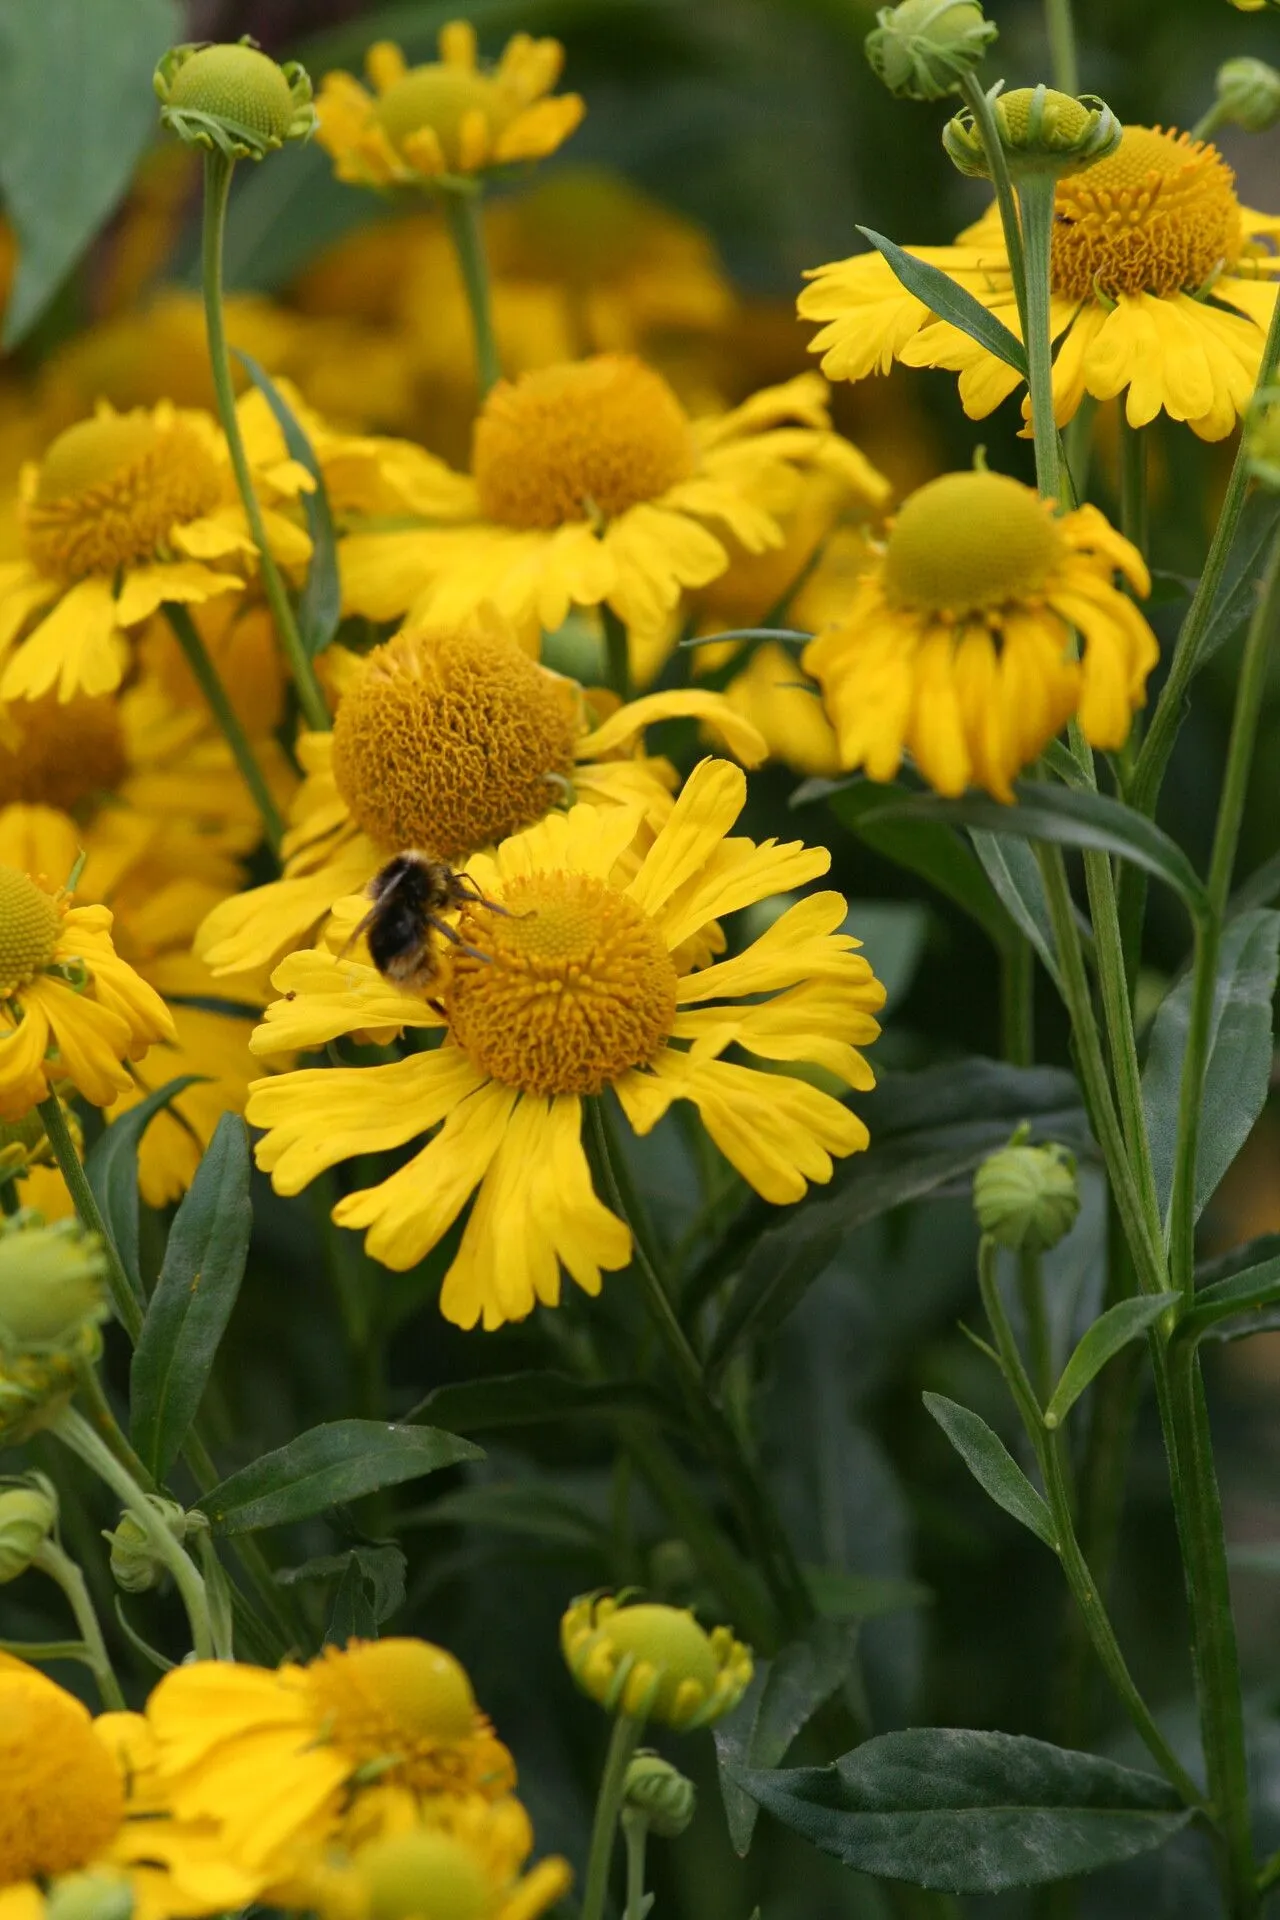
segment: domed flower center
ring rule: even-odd
[[[142,409],[126,414],[104,412],[66,429],[49,447],[20,513],[27,555],[40,570],[73,579],[89,574],[113,574],[118,568],[150,559],[163,549],[174,525],[210,511],[221,497],[218,471],[207,449],[190,426],[176,419],[163,423]]]
[[[566,685],[537,665],[504,632],[476,630],[434,635],[399,635],[369,655],[363,673],[341,700],[334,728],[333,765],[338,789],[361,828],[387,852],[416,847],[453,862],[540,819],[558,799],[572,770],[576,724]]]
[[[47,806],[71,812],[81,801],[115,788],[126,771],[126,755],[117,706],[113,699],[79,696],[63,703],[53,693],[35,701],[15,703],[8,715],[15,736],[11,742],[0,741],[0,806],[16,803]]]
[[[1107,295],[1148,292],[1165,296],[1202,287],[1221,266],[1235,263],[1243,244],[1241,212],[1234,190],[1234,175],[1213,146],[1179,135],[1142,127],[1126,127],[1119,147],[1109,157],[1057,183],[1052,241],[1052,279],[1054,292],[1065,298],[1086,298],[1097,289]]]
[[[691,1683],[707,1696],[715,1689],[720,1666],[710,1639],[689,1612],[668,1606],[643,1604],[621,1607],[608,1618],[603,1632],[612,1653],[652,1667],[660,1678],[653,1710],[660,1715],[673,1709],[677,1693]]]
[[[594,1094],[620,1075],[653,1059],[670,1030],[676,1007],[677,972],[650,919],[627,898],[591,875],[560,872],[539,872],[514,878],[504,887],[502,916],[479,906],[466,910],[460,922],[461,936],[487,958],[458,954],[445,998],[454,1037],[481,1071],[528,1094]]]
[[[687,418],[673,391],[660,375],[630,355],[613,354],[528,372],[514,382],[500,382],[486,399],[474,430],[473,468],[482,511],[490,520],[519,529],[550,529],[568,522],[618,516],[632,506],[655,499],[693,472],[694,452]]]
[[[476,1735],[478,1717],[470,1684],[460,1664],[444,1650],[416,1639],[394,1638],[356,1645],[341,1652],[330,1649],[305,1670],[325,1736],[358,1765],[381,1763],[380,1778],[423,1791],[439,1791],[466,1779],[467,1766],[459,1751]]]
[[[518,108],[517,103],[509,102],[489,77],[476,71],[438,63],[416,66],[394,82],[379,99],[373,117],[398,150],[417,133],[428,128],[437,135],[447,165],[454,168],[461,166],[460,131],[465,115],[479,110],[494,133],[502,130]]]
[[[105,1744],[95,1735],[89,1716],[75,1700],[25,1675],[0,1674],[0,1891],[24,1880],[54,1876],[80,1869],[111,1843],[123,1819],[124,1797],[119,1772]]]
[[[264,138],[282,141],[288,134],[295,110],[288,80],[277,63],[253,47],[229,42],[202,47],[179,67],[170,82],[166,103],[169,107],[201,112],[238,123]]]
[[[1012,600],[1036,598],[1063,551],[1062,539],[1047,508],[1030,489],[1006,476],[981,472],[951,473],[922,486],[906,500],[890,531],[884,563],[884,584],[890,603],[935,614],[959,616],[994,610]]]
[[[58,903],[26,874],[16,869],[0,866],[0,999],[27,984],[52,961],[62,920]]]
[[[486,1920],[493,1907],[492,1890],[480,1861],[464,1842],[448,1834],[422,1829],[381,1837],[361,1848],[355,1860],[367,1898],[368,1920]]]

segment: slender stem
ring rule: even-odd
[[[483,232],[481,195],[478,191],[459,189],[441,189],[440,198],[463,282],[474,331],[480,396],[482,401],[502,376],[493,326],[490,278]]]
[[[82,1411],[99,1437],[145,1492],[156,1492],[156,1481],[132,1447],[117,1421],[102,1386],[96,1367],[86,1363],[76,1369],[77,1393]]]
[[[170,602],[164,605],[163,611],[191,670],[225,737],[242,778],[261,815],[266,836],[273,853],[279,857],[285,825],[271,794],[268,782],[189,611],[183,604]]]
[[[204,1581],[182,1545],[176,1540],[137,1482],[72,1405],[65,1405],[49,1424],[49,1429],[113,1491],[140,1526],[155,1557],[171,1572],[189,1619],[196,1656],[201,1659],[215,1658]]]
[[[1030,1361],[1030,1372],[1037,1396],[1042,1402],[1050,1397],[1054,1384],[1053,1351],[1047,1311],[1042,1262],[1039,1253],[1023,1251],[1018,1256],[1018,1281],[1019,1295],[1026,1324]]]
[[[1198,119],[1191,129],[1189,137],[1193,141],[1207,140],[1227,121],[1228,115],[1221,100],[1216,102]]]
[[[624,702],[630,699],[632,691],[628,632],[625,624],[607,603],[602,603],[600,609],[605,648],[607,686]]]
[[[632,1808],[625,1811],[621,1817],[626,1854],[626,1900],[624,1920],[645,1920],[646,1911],[645,1880],[646,1851],[650,1820],[642,1810]]]
[[[1148,435],[1145,428],[1130,426],[1125,409],[1120,411],[1120,524],[1123,535],[1136,547],[1145,559],[1149,553],[1149,517],[1147,449]]]
[[[1030,175],[1018,184],[1026,265],[1027,333],[1025,343],[1029,372],[1029,387],[1038,492],[1045,498],[1058,501],[1061,493],[1060,446],[1054,414],[1050,306],[1051,292],[1050,263],[1055,183],[1051,175]]]
[[[133,1285],[125,1270],[89,1183],[56,1095],[51,1095],[37,1106],[50,1144],[82,1225],[100,1237],[107,1264],[106,1279],[115,1313],[135,1345],[143,1323],[143,1306]]]
[[[1169,672],[1139,758],[1129,797],[1131,803],[1149,815],[1153,813],[1167,763],[1182,722],[1184,701],[1190,682],[1201,664],[1200,653],[1231,550],[1250,479],[1243,441],[1237,451],[1219,517],[1197,587],[1181,628]],[[1255,391],[1270,384],[1280,361],[1280,300],[1278,296],[1260,363]]]
[[[632,1716],[620,1714],[615,1718],[597,1799],[579,1920],[603,1920],[617,1826],[622,1807],[626,1772],[638,1742],[643,1722]]]
[[[1005,153],[989,100],[974,73],[966,68],[960,82],[961,95],[969,109],[981,136],[1000,215],[1023,342],[1027,339],[1026,269],[1019,212]]]
[[[1267,1858],[1258,1870],[1257,1883],[1259,1892],[1264,1893],[1273,1887],[1280,1879],[1280,1849]]]
[[[52,1540],[47,1538],[34,1556],[32,1564],[53,1579],[62,1590],[71,1608],[84,1645],[84,1659],[93,1672],[103,1706],[108,1711],[123,1711],[126,1703],[113,1669],[97,1616],[81,1568]]]
[[[1075,96],[1079,91],[1079,71],[1072,13],[1072,0],[1044,0],[1045,22],[1050,51],[1051,69],[1055,89]]]
[[[215,149],[204,156],[203,287],[208,348],[218,413],[227,442],[236,483],[258,553],[264,590],[307,723],[313,729],[324,732],[332,726],[328,706],[301,637],[284,583],[268,544],[263,519],[238,420],[225,331],[223,307],[223,255],[226,213],[234,162]]]
[[[1018,933],[1000,956],[1000,1001],[1002,1049],[1005,1060],[1014,1065],[1029,1066],[1034,1058],[1034,953],[1029,941]]]

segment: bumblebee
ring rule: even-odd
[[[425,989],[435,978],[439,968],[432,934],[438,934],[476,959],[489,958],[465,942],[441,914],[468,904],[481,904],[493,912],[504,913],[505,909],[482,895],[468,876],[418,850],[412,848],[393,857],[373,877],[366,890],[373,903],[346,943],[344,954],[362,935],[366,935],[370,958],[381,975],[392,983],[411,989]]]

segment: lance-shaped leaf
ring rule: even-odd
[[[740,1769],[735,1777],[746,1793],[813,1844],[859,1871],[956,1894],[996,1893],[1060,1880],[1119,1863],[1166,1843],[1192,1816],[1166,1781],[1085,1753],[1058,1748],[1040,1741],[996,1732],[921,1728],[875,1737],[827,1767],[771,1771]]]
[[[990,1498],[1056,1552],[1058,1544],[1050,1509],[991,1427],[978,1415],[946,1397],[927,1391],[923,1396],[925,1406]]]
[[[390,1485],[399,1484],[484,1455],[473,1443],[433,1428],[348,1418],[312,1428],[228,1478],[203,1497],[200,1504],[216,1534],[227,1535],[283,1525],[307,1518]]]
[[[1222,1280],[1200,1288],[1192,1305],[1179,1323],[1179,1337],[1197,1339],[1220,1322],[1239,1314],[1263,1312],[1280,1305],[1280,1257],[1273,1257]]]
[[[85,1173],[139,1303],[144,1298],[139,1266],[139,1214],[137,1158],[139,1143],[150,1121],[184,1090],[204,1076],[188,1074],[174,1078],[135,1105],[104,1129],[85,1159]]]
[[[329,645],[336,632],[341,612],[341,592],[337,562],[335,532],[322,470],[307,435],[270,377],[251,356],[235,348],[235,354],[265,398],[280,427],[290,454],[313,476],[314,490],[301,496],[313,549],[305,583],[297,608],[299,630],[308,654],[313,657]]]
[[[1180,1303],[1181,1295],[1175,1291],[1126,1299],[1116,1303],[1088,1328],[1068,1360],[1044,1414],[1044,1424],[1051,1429],[1057,1427],[1103,1366],[1129,1342],[1147,1331],[1167,1309]]]
[[[455,1433],[481,1432],[511,1426],[538,1425],[576,1418],[612,1421],[637,1417],[681,1430],[687,1424],[681,1409],[644,1383],[630,1380],[586,1381],[552,1370],[531,1369],[524,1372],[449,1383],[433,1389],[403,1418],[412,1423],[423,1421]]]
[[[860,225],[857,230],[879,251],[902,284],[937,316],[958,328],[978,344],[1026,378],[1027,361],[1022,342],[974,296],[939,269],[919,259],[874,230]]]
[[[798,1639],[785,1645],[773,1660],[759,1661],[751,1684],[739,1707],[714,1729],[722,1796],[732,1844],[740,1857],[748,1853],[760,1805],[736,1783],[736,1770],[774,1767],[784,1756],[799,1733],[848,1675],[856,1650],[854,1629],[821,1619]]]

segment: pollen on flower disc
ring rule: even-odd
[[[1057,184],[1052,239],[1052,280],[1055,293],[1068,298],[1086,298],[1097,290],[1109,295],[1146,292],[1165,296],[1202,287],[1221,266],[1231,267],[1242,250],[1242,219],[1232,171],[1213,146],[1168,131],[1128,126],[1115,153]]]
[[[26,874],[15,869],[0,866],[0,994],[12,991],[30,982],[52,959],[62,919],[58,904]]]
[[[479,110],[492,131],[501,131],[518,107],[504,98],[492,80],[480,72],[433,62],[409,70],[380,96],[373,118],[397,148],[414,134],[428,127],[437,135],[447,166],[461,165],[460,132],[464,115]]]
[[[175,418],[160,420],[142,408],[123,415],[107,411],[72,426],[57,437],[47,451],[19,516],[28,557],[43,571],[74,578],[92,573],[113,574],[116,569],[154,557],[163,548],[174,525],[210,511],[221,495],[218,472],[209,451],[189,425]]]
[[[676,1006],[677,971],[653,923],[630,900],[591,875],[537,871],[506,883],[500,916],[478,906],[465,912],[459,924],[463,938],[485,956],[483,961],[459,952],[445,997],[453,1035],[478,1068],[499,1081],[533,1094],[594,1094],[628,1070],[651,1061],[669,1034]]]
[[[633,506],[656,498],[692,473],[694,456],[688,420],[674,392],[662,376],[631,355],[605,354],[580,362],[533,370],[513,382],[500,381],[485,401],[474,430],[473,470],[483,514],[497,523],[524,529],[550,529],[567,522],[617,516]]]
[[[111,1753],[95,1733],[84,1707],[52,1686],[21,1675],[0,1673],[0,1889],[36,1877],[55,1876],[81,1868],[112,1842],[124,1813],[123,1786]]]
[[[562,795],[574,762],[575,716],[565,683],[543,670],[504,632],[477,628],[442,634],[399,635],[369,655],[362,672],[340,702],[334,728],[333,765],[338,789],[360,827],[388,852],[417,846],[451,862],[541,819]]]
[[[354,1861],[366,1895],[368,1920],[458,1920],[486,1920],[492,1909],[492,1889],[476,1853],[462,1841],[447,1834],[420,1829],[384,1836],[361,1847]]]
[[[126,771],[126,753],[117,705],[113,699],[79,696],[63,702],[53,693],[11,709],[9,717],[15,737],[9,743],[0,738],[0,806],[21,803],[70,811],[84,799],[114,789]]]
[[[1062,552],[1062,539],[1049,512],[1031,489],[1003,475],[978,471],[947,474],[920,487],[903,505],[890,531],[884,562],[884,584],[891,603],[927,611],[960,615],[994,609],[1014,599],[1035,598]]]

